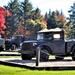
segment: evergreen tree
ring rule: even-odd
[[[10,10],[11,14],[12,12],[12,17],[11,18],[7,16],[6,19],[7,32],[8,31],[9,31],[9,35],[12,36],[15,30],[19,24],[20,22],[20,13],[19,9],[20,11],[19,7],[20,8],[18,0],[12,0],[7,4],[9,5],[5,6],[4,5],[5,9]]]
[[[71,34],[70,32],[72,38],[75,38],[75,3],[74,1],[73,6],[71,6],[70,10],[68,12],[70,13],[69,18],[70,23],[71,22],[73,26],[71,30]]]
[[[60,14],[58,10],[55,11],[54,10],[48,19],[47,22],[47,27],[48,29],[53,28],[59,27],[60,28],[64,28],[66,25],[66,17],[65,19],[64,15]]]
[[[52,13],[51,14],[51,10],[49,10],[49,13],[46,12],[44,17],[46,21],[50,18]]]
[[[52,28],[56,28],[57,27],[57,23],[56,18],[57,20],[57,15],[53,10],[52,14],[47,21],[47,27],[48,29]]]
[[[22,15],[24,20],[24,24],[26,27],[26,20],[30,18],[31,16],[31,12],[33,8],[31,2],[30,4],[29,0],[23,0],[25,1],[21,2],[21,10],[23,15]]]

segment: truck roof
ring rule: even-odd
[[[52,29],[44,29],[40,31],[38,31],[38,33],[49,32],[60,32],[65,30],[60,28],[59,28],[56,28]]]

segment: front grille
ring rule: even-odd
[[[31,48],[31,44],[29,43],[23,43],[22,46],[22,50],[29,50]]]

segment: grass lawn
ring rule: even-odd
[[[59,71],[55,71],[47,70],[49,71],[43,70],[31,70],[23,68],[15,67],[8,66],[2,65],[0,65],[0,75],[75,75],[75,70],[69,70]]]

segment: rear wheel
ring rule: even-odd
[[[22,61],[23,60],[31,60],[32,56],[31,56],[27,54],[21,54]]]
[[[75,45],[73,48],[72,59],[75,60]]]
[[[49,57],[49,53],[47,49],[42,49],[40,52],[40,60],[43,61],[48,61]]]

